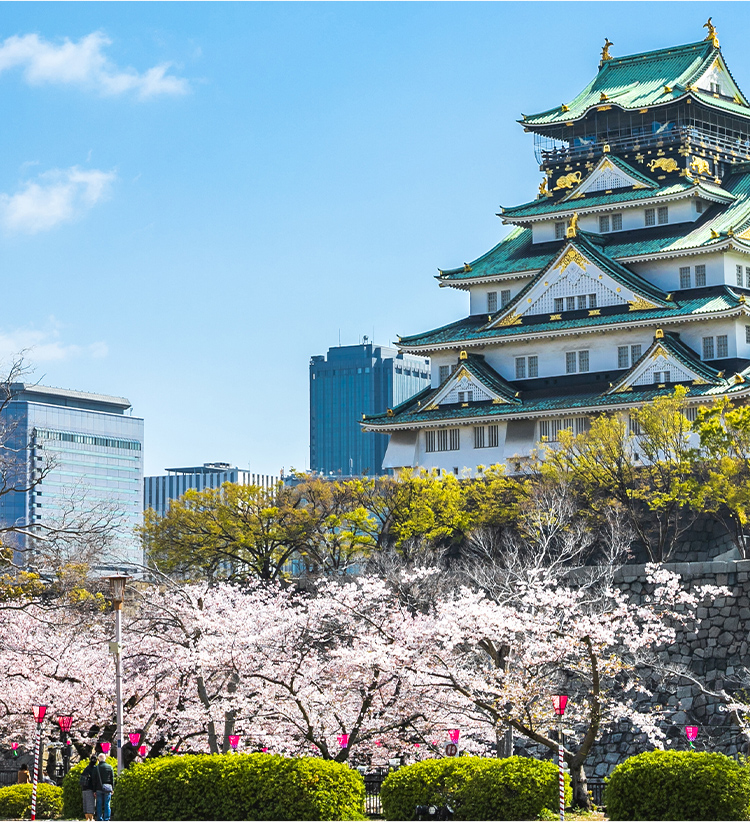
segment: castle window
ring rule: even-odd
[[[587,295],[578,295],[578,310],[585,310],[587,306]]]
[[[626,346],[619,346],[617,350],[618,350],[618,368],[623,369],[629,367],[629,348],[626,344]]]
[[[750,344],[750,325],[746,326],[745,325],[746,337],[746,343]]]
[[[564,298],[554,298],[554,313],[561,313],[564,309]]]
[[[719,358],[723,358],[728,356],[728,335],[718,335],[716,339],[717,357]]]
[[[511,297],[511,292],[508,288],[508,290],[503,290],[500,292],[501,296],[501,307],[505,307],[510,303]]]
[[[437,431],[437,451],[448,451],[448,430],[443,429]]]
[[[717,82],[712,82],[714,81],[710,82],[710,90],[713,94],[717,94],[717,95],[721,94],[721,87],[719,83]]]
[[[439,365],[439,380],[441,384],[446,380],[447,380],[450,375],[450,366],[446,365]]]
[[[687,421],[692,423],[696,421],[698,413],[698,407],[691,407],[684,409],[683,413]]]
[[[680,288],[686,289],[691,287],[691,270],[689,266],[687,267],[680,267],[679,271],[680,277]]]
[[[714,358],[714,337],[703,337],[702,340],[702,360],[710,360]]]
[[[458,403],[473,402],[473,391],[469,390],[470,391],[458,391]]]
[[[654,371],[653,376],[654,384],[661,384],[670,382],[670,373],[669,369],[664,371]]]
[[[668,206],[658,207],[657,214],[657,218],[658,224],[668,224]]]
[[[458,428],[449,429],[449,450],[460,450],[460,432]]]
[[[736,265],[736,282],[738,286],[743,287],[743,265]]]
[[[622,230],[622,214],[618,213],[612,215],[612,231],[618,231]]]
[[[642,434],[640,423],[633,415],[629,415],[629,431],[631,435],[638,436]]]
[[[750,287],[750,267],[746,267],[745,269],[746,281],[746,285],[749,289]]]
[[[566,352],[566,373],[570,374],[589,371],[589,350],[583,350],[575,352]]]
[[[596,294],[590,294],[589,297],[589,309],[597,308],[596,307],[597,301]]]
[[[695,287],[701,287],[706,285],[706,265],[695,265]]]
[[[631,346],[631,364],[635,364],[642,356],[642,344],[636,344]]]
[[[604,215],[599,217],[599,233],[605,233],[610,231],[610,219],[608,215]]]
[[[516,379],[523,379],[527,377],[532,378],[538,377],[538,355],[532,355],[527,357],[519,357],[515,358],[515,367]]]
[[[655,217],[655,211],[652,207],[645,210],[645,226],[652,226],[656,224]]]
[[[539,439],[551,442],[555,442],[559,440],[559,435],[562,430],[568,430],[577,436],[590,429],[590,419],[587,417],[566,417],[540,420],[539,425]]]
[[[436,442],[435,431],[425,431],[425,449],[427,453],[435,452],[436,448]]]
[[[487,293],[487,305],[488,313],[492,314],[497,311],[497,291],[492,291]]]
[[[555,239],[564,239],[566,235],[566,224],[563,222],[555,222]]]
[[[497,447],[499,441],[497,424],[487,426],[478,426],[474,427],[474,448]]]
[[[570,311],[575,310],[575,297],[567,297],[566,300],[566,310]]]

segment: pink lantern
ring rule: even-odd
[[[36,722],[40,725],[43,721],[46,713],[47,707],[46,705],[37,705],[32,707],[33,714]]]
[[[100,746],[102,751],[105,755],[108,754],[111,748],[111,743],[107,742],[102,742]]]
[[[382,741],[380,740],[375,740],[375,745],[378,746],[382,746]]]
[[[699,728],[696,726],[685,726],[685,733],[688,740],[690,742],[694,741],[697,737]]]
[[[147,746],[145,745],[141,745],[138,750],[138,752],[141,757],[145,757],[146,755],[147,750]]]
[[[568,695],[553,695],[552,699],[553,701],[553,706],[555,714],[559,716],[563,716],[565,711],[568,700]]]
[[[140,739],[140,733],[129,733],[128,735],[130,743],[133,748],[138,747]]]
[[[337,741],[341,748],[345,748],[348,747],[349,734],[342,734],[337,736]]]
[[[67,734],[70,730],[72,725],[72,721],[73,717],[68,715],[69,716],[58,716],[58,723],[61,731]]]
[[[457,744],[459,740],[460,734],[460,729],[453,729],[448,731],[450,739],[453,744]]]
[[[265,753],[268,752],[268,747],[263,747],[261,751]]]
[[[11,743],[11,745],[13,752],[14,756],[17,756],[18,754],[17,750],[19,746],[19,743],[15,742]]]
[[[420,747],[420,743],[415,743],[415,747],[419,748]]]
[[[232,750],[236,751],[239,743],[240,737],[239,735],[228,735],[228,740]]]

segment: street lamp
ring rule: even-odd
[[[71,743],[67,736],[72,726],[73,715],[63,715],[58,717],[57,721],[61,732],[61,741],[63,744],[62,752],[63,766],[63,777],[67,774],[69,769],[70,753],[70,749]]]
[[[114,575],[106,578],[109,584],[110,596],[115,613],[115,641],[109,645],[115,657],[116,675],[116,721],[117,725],[116,736],[116,753],[118,773],[122,772],[123,722],[122,687],[121,653],[122,647],[122,627],[121,622],[122,610],[126,581],[130,578],[125,575]]]
[[[558,757],[559,779],[559,809],[561,822],[564,822],[565,816],[564,785],[564,754],[563,741],[562,720],[568,700],[568,695],[560,694],[552,696],[554,713],[558,716]]]
[[[41,753],[41,726],[47,711],[47,705],[35,705],[32,709],[35,720],[37,724],[37,741],[35,747],[34,762],[33,783],[31,807],[31,820],[36,820],[36,802],[39,766],[39,760]]]

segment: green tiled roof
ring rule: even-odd
[[[526,126],[540,126],[566,123],[581,118],[591,109],[604,104],[614,104],[626,110],[633,110],[673,102],[688,95],[687,86],[698,80],[709,68],[720,52],[709,40],[700,42],[612,59],[603,63],[597,75],[565,109],[560,106],[535,115],[525,116],[521,122]],[[750,116],[750,109],[701,92],[693,92],[697,99],[709,106],[723,109],[746,117]],[[665,93],[665,86],[671,90]]]
[[[451,344],[457,345],[465,342],[503,340],[530,333],[544,335],[570,329],[600,329],[607,326],[625,327],[645,320],[660,319],[676,320],[683,317],[731,311],[738,308],[740,304],[739,298],[730,288],[722,287],[707,294],[680,300],[678,292],[672,308],[660,308],[635,311],[625,311],[597,316],[566,319],[533,323],[486,329],[485,315],[471,316],[445,326],[420,334],[399,338],[399,346],[406,349],[429,346]]]
[[[730,202],[734,199],[730,193],[720,187],[705,185],[684,178],[671,184],[650,189],[623,189],[606,194],[602,192],[595,192],[591,194],[585,194],[579,198],[566,200],[539,199],[516,207],[503,210],[501,215],[504,221],[515,222],[528,218],[542,215],[567,214],[591,207],[616,205],[627,202],[653,198],[660,198],[678,194],[701,190],[713,197],[719,197],[725,202]]]
[[[512,385],[486,363],[484,356],[473,354],[468,354],[467,358],[463,361],[463,365],[483,384],[500,396],[513,403],[517,403],[516,395],[517,391]]]
[[[464,407],[457,405],[443,405],[428,411],[430,397],[422,398],[422,408],[413,403],[411,410],[405,408],[389,417],[384,414],[366,416],[363,425],[388,429],[395,426],[412,423],[469,422],[476,419],[499,418],[510,416],[537,415],[551,412],[574,413],[593,408],[604,412],[609,407],[650,402],[657,397],[674,394],[674,385],[662,388],[648,386],[621,393],[586,393],[564,396],[553,396],[523,401],[521,405],[481,403],[474,403]],[[687,399],[711,398],[725,394],[730,395],[749,390],[748,383],[732,385],[725,381],[718,385],[688,385]]]

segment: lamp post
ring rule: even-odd
[[[114,575],[106,578],[110,588],[110,596],[115,613],[115,641],[110,645],[115,658],[116,674],[116,753],[118,773],[122,772],[123,722],[122,687],[121,653],[122,647],[122,627],[121,623],[122,607],[126,582],[129,577],[125,575]]]
[[[64,744],[61,752],[63,763],[63,777],[69,772],[70,751],[71,741],[66,737],[72,727],[72,715],[63,715],[58,717],[58,724],[60,728],[61,736],[61,742]]]
[[[563,742],[562,719],[564,714],[568,699],[567,695],[560,694],[552,696],[554,712],[558,717],[558,757],[559,779],[559,810],[561,822],[564,822],[565,816],[564,785],[564,751]]]
[[[31,808],[31,820],[36,820],[36,802],[39,766],[39,761],[41,753],[41,726],[45,716],[47,708],[47,705],[37,705],[32,708],[34,717],[37,724],[37,739],[35,747],[33,781]]]

